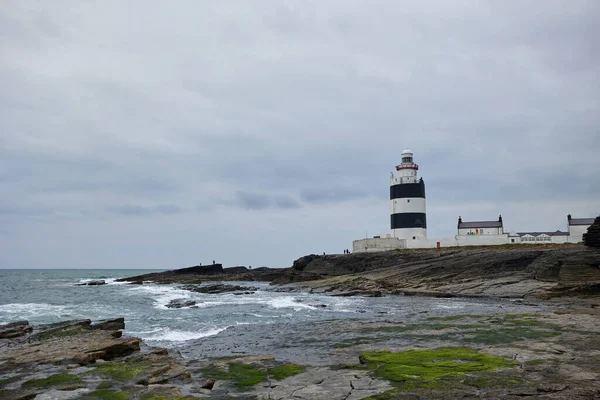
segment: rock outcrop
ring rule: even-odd
[[[223,268],[222,264],[211,264],[213,265],[200,266],[196,266],[174,270],[173,273],[176,274],[193,274],[208,275],[219,274],[223,272]]]
[[[223,268],[221,264],[214,264],[216,265],[197,266],[161,272],[146,274],[120,279],[116,281],[135,283],[146,281],[165,284],[179,283],[188,284],[199,284],[210,281],[271,281],[280,277],[283,269],[278,269],[263,267],[250,269],[242,266]]]
[[[2,359],[13,365],[42,364],[74,364],[85,365],[93,363],[98,359],[107,360],[133,353],[138,350],[141,342],[139,338],[123,338],[120,330],[114,330],[115,324],[114,320],[99,322],[94,330],[90,320],[80,320],[42,326],[34,330],[32,334],[23,341],[15,343],[2,355]]]
[[[90,327],[91,329],[106,330],[113,331],[120,330],[125,328],[125,322],[123,317],[119,318],[100,321],[96,323],[91,324]]]
[[[285,270],[272,284],[296,283],[307,287],[314,291],[324,292],[336,295],[358,295],[375,296],[385,294],[421,295],[444,297],[468,296],[519,297],[531,296],[546,297],[585,295],[593,293],[594,284],[600,284],[600,251],[580,246],[562,246],[554,248],[536,247],[499,248],[408,250],[373,253],[359,253],[347,255],[306,256],[296,260],[293,267]]]
[[[169,302],[169,303],[165,305],[165,307],[170,308],[179,308],[192,307],[196,306],[197,302],[193,300],[185,299],[174,299]]]
[[[105,285],[107,281],[103,280],[92,280],[90,281],[89,281],[77,284],[77,286],[94,286]]]
[[[587,232],[583,234],[583,242],[585,246],[591,247],[600,248],[600,216],[595,219],[593,224],[588,227]]]
[[[182,397],[180,387],[190,383],[190,374],[184,366],[164,349],[147,350],[143,355],[139,353],[141,339],[121,337],[124,321],[123,317],[93,323],[89,320],[78,320],[38,326],[32,328],[27,321],[20,321],[0,326],[4,332],[17,332],[20,336],[0,339],[0,398],[8,400],[37,398],[41,399],[126,398],[151,398],[155,396]]]
[[[233,292],[236,292],[242,294],[251,294],[259,288],[255,287],[249,287],[236,285],[220,284],[216,284],[212,285],[203,286],[195,285],[185,285],[178,288],[199,293],[214,294]]]
[[[25,335],[33,330],[33,327],[29,325],[29,321],[16,321],[8,324],[0,325],[0,339],[6,339],[13,338]]]
[[[296,260],[292,267],[280,269],[258,268],[249,270],[238,267],[221,269],[221,274],[213,270],[196,267],[126,278],[121,281],[152,281],[156,283],[179,283],[188,285],[184,289],[205,293],[219,293],[229,291],[223,286],[194,286],[207,281],[270,281],[272,285],[295,284],[301,287],[337,295],[357,295],[376,296],[390,294],[424,295],[445,297],[456,296],[520,297],[529,296],[575,296],[578,292],[586,296],[594,291],[594,284],[600,284],[600,251],[580,245],[515,245],[493,247],[401,250],[376,253],[363,253],[328,255],[307,255]],[[240,287],[232,293],[248,293],[256,289]],[[287,286],[279,290],[292,290]]]

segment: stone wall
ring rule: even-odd
[[[406,248],[406,240],[393,237],[388,238],[370,238],[357,240],[353,241],[353,252],[373,252],[386,251]]]

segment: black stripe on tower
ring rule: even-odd
[[[426,215],[425,213],[400,213],[396,214],[391,214],[391,229],[414,228],[427,228]]]
[[[390,200],[401,198],[425,198],[425,188],[424,181],[421,181],[417,183],[411,183],[399,184],[390,186]]]

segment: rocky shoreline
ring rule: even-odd
[[[186,400],[198,398],[226,399],[230,398],[251,399],[424,399],[477,398],[600,399],[600,365],[597,361],[600,354],[600,303],[585,307],[562,309],[554,313],[522,314],[456,315],[428,319],[416,324],[388,323],[361,323],[352,328],[360,335],[351,340],[341,341],[328,351],[333,363],[327,366],[297,365],[279,361],[269,354],[252,354],[203,360],[183,359],[176,351],[145,346],[140,339],[122,337],[123,318],[94,323],[84,320],[32,327],[26,321],[0,326],[0,400],[30,399],[95,399]],[[382,347],[381,342],[390,343],[390,338],[402,339],[399,344]]]
[[[143,285],[147,282],[181,284],[180,289],[209,294],[252,294],[256,288],[248,284],[223,284],[216,281],[271,281],[275,291],[307,291],[338,296],[374,296],[405,295],[449,297],[482,296],[532,302],[533,313],[460,314],[420,319],[410,322],[356,318],[343,325],[343,332],[335,332],[335,325],[312,326],[313,337],[291,338],[283,345],[302,349],[314,342],[322,343],[326,364],[294,363],[279,360],[250,346],[239,355],[198,359],[184,358],[177,350],[147,347],[139,338],[123,336],[125,320],[120,318],[95,322],[82,320],[37,326],[22,321],[0,326],[0,400],[102,399],[181,400],[200,398],[223,399],[346,399],[519,399],[526,397],[541,399],[600,399],[600,297],[600,251],[579,246],[543,248],[453,249],[302,257],[290,268],[278,270],[269,269],[223,268],[219,265],[190,268],[126,278],[122,281]],[[172,306],[194,308],[189,299],[174,299]],[[535,305],[537,303],[561,305],[553,310]]]
[[[339,295],[379,296],[384,295],[414,295],[448,297],[465,297],[520,298],[533,297],[543,299],[566,297],[583,297],[600,295],[600,250],[579,245],[545,246],[541,245],[521,246],[411,250],[335,255],[309,255],[297,259],[290,268],[277,269],[263,268],[252,270],[244,267],[224,268],[220,265],[201,266],[124,278],[119,281],[141,284],[145,281],[169,284],[178,283],[192,285],[218,281],[268,281],[284,290],[306,290]]]

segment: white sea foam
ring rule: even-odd
[[[193,340],[216,335],[221,332],[227,329],[229,327],[223,327],[221,328],[213,328],[203,331],[191,331],[175,330],[168,328],[162,328],[157,332],[148,336],[144,335],[139,335],[146,341],[166,341],[177,342]]]
[[[107,278],[109,279],[105,279],[106,284],[113,285],[127,285],[131,283],[129,282],[120,282],[116,280],[121,278]]]
[[[127,331],[128,335],[136,337],[137,336],[147,335],[160,332],[164,328],[157,328],[153,329],[144,331]]]
[[[191,299],[191,292],[173,287],[162,285],[144,285],[129,288],[130,292],[138,294],[140,293],[150,296],[154,301],[154,307],[158,309],[167,309],[166,305],[171,301],[177,299]]]
[[[130,283],[128,282],[117,282],[118,279],[121,279],[119,278],[87,278],[85,279],[80,279],[77,283],[82,284],[87,283],[91,281],[103,281],[108,285],[125,285]]]
[[[11,314],[18,314],[24,318],[48,315],[55,315],[63,313],[67,308],[67,306],[57,305],[53,305],[45,303],[13,303],[9,304],[0,305],[0,312]]]
[[[254,313],[250,313],[249,315],[260,318],[271,318],[271,316],[258,314]]]
[[[435,307],[437,308],[446,309],[460,309],[464,308],[464,305],[460,304],[439,304]]]
[[[270,299],[267,303],[270,306],[277,309],[284,308],[292,308],[297,311],[303,309],[309,309],[313,310],[317,308],[316,307],[306,304],[301,303],[296,301],[290,297],[285,297],[281,298]]]

